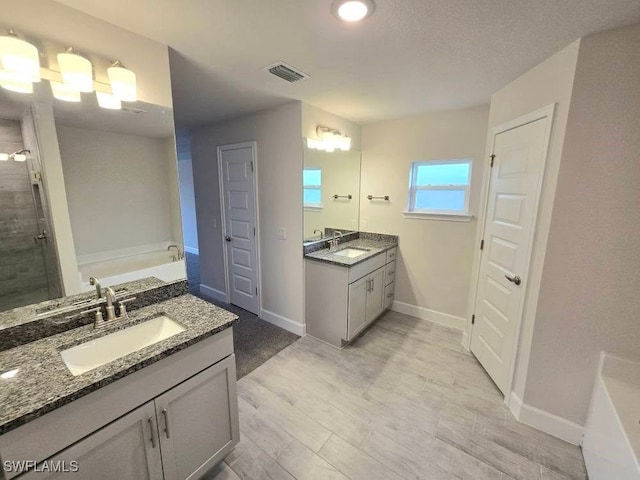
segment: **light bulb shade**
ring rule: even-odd
[[[59,100],[69,102],[81,102],[81,96],[80,92],[75,89],[67,84],[53,81],[50,81],[52,92],[54,97]]]
[[[319,147],[319,141],[315,139],[311,138],[307,138],[307,148],[310,149],[318,149]]]
[[[80,92],[93,92],[93,71],[91,62],[87,59],[74,53],[62,53],[57,55],[58,63],[64,83]]]
[[[7,153],[0,153],[0,161],[8,161],[9,157],[9,154]]]
[[[113,94],[122,101],[126,101],[133,102],[137,100],[137,89],[136,76],[134,72],[123,67],[119,66],[114,66],[107,69],[108,76],[111,86]]]
[[[25,162],[26,160],[26,155],[24,154],[14,154],[13,156],[13,160],[17,162]]]
[[[351,148],[351,138],[347,136],[343,137],[342,137],[341,141],[340,148],[342,151],[349,151]]]
[[[8,78],[0,79],[0,86],[5,89],[11,91],[19,93],[26,93],[28,94],[33,93],[33,84],[28,81],[23,81],[15,80]]]
[[[40,73],[39,50],[33,45],[14,36],[0,36],[0,61],[5,72],[14,76],[14,81],[29,82],[39,82],[41,78]]]
[[[106,109],[116,110],[120,110],[122,107],[120,99],[114,95],[98,91],[96,94],[99,106]]]

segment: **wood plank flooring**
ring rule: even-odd
[[[444,479],[516,479],[547,480],[586,479],[583,459],[579,448],[517,422],[505,406],[502,396],[473,356],[466,354],[460,346],[460,332],[394,312],[388,312],[348,348],[338,351],[310,337],[304,337],[282,351],[238,382],[241,442],[223,463],[206,476],[210,479],[355,479],[377,480]]]

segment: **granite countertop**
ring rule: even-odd
[[[331,251],[327,248],[310,253],[305,254],[305,258],[341,266],[351,267],[365,261],[398,245],[398,240],[397,236],[385,235],[370,235],[364,238],[361,234],[360,238],[340,244],[336,250]],[[335,253],[346,248],[357,248],[369,250],[366,253],[354,258],[336,255]]]
[[[130,312],[128,320],[123,320],[98,330],[89,325],[81,327],[0,352],[0,374],[16,369],[17,373],[11,378],[0,378],[0,434],[5,433],[51,411],[75,400],[185,348],[230,327],[238,319],[236,315],[189,294],[186,294]],[[166,315],[185,327],[185,331],[83,374],[73,377],[60,355],[60,351],[155,317],[160,315]]]

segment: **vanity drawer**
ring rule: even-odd
[[[392,261],[386,265],[385,270],[385,277],[384,283],[385,285],[389,285],[390,283],[394,282],[395,278],[396,262]]]
[[[395,283],[390,283],[385,287],[384,292],[384,308],[385,310],[389,309],[392,305],[394,300],[394,295]]]
[[[392,261],[395,261],[397,253],[397,247],[394,247],[386,252],[386,263],[388,263]]]
[[[385,253],[380,253],[380,254],[350,268],[349,271],[349,283],[352,283],[359,279],[380,268],[385,266]]]

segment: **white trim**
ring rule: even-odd
[[[97,252],[93,253],[79,255],[75,258],[79,267],[94,263],[112,260],[149,253],[166,250],[169,245],[175,244],[175,242],[168,241],[160,242],[159,243],[149,244],[115,250]],[[168,254],[168,258],[172,255]]]
[[[204,296],[209,297],[220,302],[227,303],[227,296],[225,292],[216,289],[208,286],[204,284],[200,284],[199,287],[200,293]]]
[[[554,124],[556,104],[554,103],[492,128],[487,158],[495,151],[495,140],[497,135],[534,122],[543,119],[547,119],[542,157],[542,163],[533,213],[533,221],[531,226],[528,255],[523,273],[525,285],[519,308],[519,318],[517,319],[513,342],[514,346],[505,389],[505,402],[509,405],[514,382],[516,365],[524,316],[524,308],[529,296],[529,292],[533,286],[529,281],[529,274],[533,253],[538,221],[540,201],[542,196],[547,164],[551,145],[551,138]],[[483,183],[481,202],[481,212],[479,216],[480,222],[477,232],[477,246],[484,236],[486,225],[486,216],[490,190],[490,183],[492,168],[486,168]],[[480,269],[483,252],[478,249],[474,257],[472,284],[469,307],[470,311],[469,318],[475,311],[479,286]],[[466,320],[467,329],[469,334],[463,341],[469,342],[462,347],[469,349],[473,332],[473,326]]]
[[[574,445],[580,445],[584,434],[584,427],[563,418],[524,403],[516,394],[512,392],[510,398],[508,405],[510,410],[518,421],[563,440]]]
[[[192,254],[199,255],[199,249],[194,247],[186,246],[185,244],[184,249],[184,251]]]
[[[396,312],[401,313],[432,322],[441,325],[460,330],[464,330],[467,321],[464,318],[410,304],[395,300],[391,306],[391,310]]]
[[[262,290],[261,267],[260,234],[259,198],[258,181],[258,166],[257,141],[250,141],[233,144],[221,145],[217,146],[217,155],[221,222],[222,224],[221,233],[223,249],[223,257],[226,293],[225,303],[231,303],[229,279],[228,256],[225,237],[226,225],[226,220],[224,196],[224,179],[222,163],[222,152],[228,150],[240,149],[248,147],[252,149],[252,155],[254,178],[255,230],[256,259],[257,261],[256,269],[257,281],[258,313],[262,308]]]
[[[307,211],[319,212],[323,210],[323,205],[319,204],[321,205],[304,205],[304,210]]]
[[[306,336],[306,326],[301,323],[274,313],[262,308],[260,318],[279,327],[291,332],[297,335],[302,336]]]
[[[468,213],[455,213],[433,212],[409,211],[402,211],[403,216],[409,219],[430,220],[443,221],[464,222],[469,223],[474,216]]]

